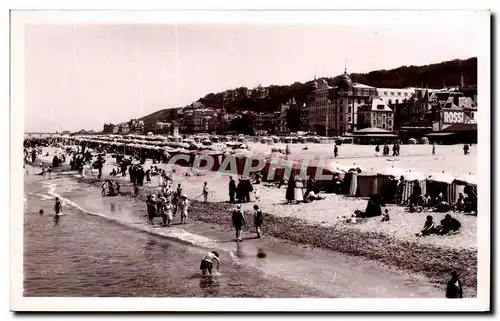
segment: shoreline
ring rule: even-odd
[[[301,219],[289,217],[278,217],[266,212],[262,234],[301,245],[311,246],[377,261],[386,265],[395,267],[404,271],[421,274],[429,278],[432,282],[443,285],[448,281],[451,271],[455,270],[460,273],[464,287],[471,288],[475,294],[477,290],[477,250],[461,249],[454,249],[413,242],[403,241],[391,236],[381,233],[367,232],[351,229],[323,226],[319,223],[315,224]],[[230,211],[235,207],[231,203],[204,203],[199,201],[191,200],[189,219],[215,225],[232,230]],[[248,225],[244,232],[253,229],[253,220],[252,213],[243,211]],[[75,178],[79,181],[98,187],[99,180],[92,178]],[[120,181],[123,192],[131,190],[131,182]],[[145,207],[140,204],[136,204],[138,211],[145,212]],[[145,202],[145,193],[140,193],[137,199]],[[144,192],[154,190],[154,188],[143,187]]]
[[[354,229],[331,226],[324,226],[318,223],[309,222],[298,218],[275,216],[271,213],[265,213],[265,219],[262,231],[264,235],[295,244],[300,245],[310,246],[377,261],[387,266],[411,273],[416,273],[427,277],[430,281],[439,285],[446,285],[451,271],[455,270],[459,272],[464,286],[474,298],[477,294],[477,250],[469,249],[457,249],[401,240],[393,236],[378,232],[359,231]],[[219,226],[225,230],[232,230],[232,224],[230,214],[235,205],[228,203],[205,203],[190,199],[190,220]],[[120,182],[124,198],[130,198],[134,208],[139,212],[144,213],[146,208],[139,202],[135,202],[131,196],[132,184],[127,180]],[[100,188],[101,181],[94,177],[81,178],[72,176],[71,179]],[[244,232],[253,231],[253,218],[251,213],[244,211],[248,225]],[[136,200],[145,201],[145,195],[156,188],[144,186]],[[67,171],[66,165],[52,172],[55,174]]]

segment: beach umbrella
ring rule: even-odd
[[[404,176],[405,173],[404,170],[403,170],[399,168],[395,168],[394,166],[392,167],[386,168],[376,173],[380,175],[399,177],[398,178],[401,176]]]
[[[459,184],[469,185],[473,185],[477,186],[478,179],[477,176],[470,173],[468,174],[466,174],[458,176],[455,180],[456,183]]]
[[[415,180],[419,181],[423,181],[427,178],[423,174],[416,172],[409,171],[403,174],[403,176],[405,181],[415,181]]]
[[[428,181],[435,182],[451,184],[455,179],[455,178],[452,174],[448,173],[445,173],[443,170],[443,172],[430,175],[427,179]]]

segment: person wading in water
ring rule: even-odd
[[[60,215],[62,212],[62,206],[60,201],[58,197],[56,197],[55,202],[54,209],[55,213],[54,218],[54,224],[57,225],[59,224],[60,216]]]
[[[242,229],[246,224],[246,222],[243,214],[241,210],[241,206],[242,205],[238,204],[236,209],[233,211],[232,215],[232,219],[233,225],[236,231],[236,242],[241,242],[242,240],[241,235]]]

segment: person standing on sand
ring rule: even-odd
[[[236,242],[241,242],[242,240],[241,235],[242,229],[246,224],[246,222],[242,211],[241,210],[241,206],[242,205],[238,204],[236,209],[232,211],[232,222],[236,232]]]
[[[173,207],[171,202],[170,199],[166,199],[164,210],[164,215],[163,220],[164,218],[164,226],[169,227],[171,222],[173,218]]]
[[[338,154],[338,148],[336,144],[335,143],[334,150],[334,157],[337,158]]]
[[[462,284],[460,280],[459,281],[459,277],[458,272],[454,271],[451,274],[451,280],[448,282],[446,292],[446,298],[452,299],[457,298],[463,298],[463,293]]]
[[[178,207],[180,211],[181,220],[181,224],[187,224],[188,222],[187,223],[188,214],[189,202],[186,195],[182,195],[181,199],[179,202]]]
[[[55,210],[54,220],[54,224],[57,225],[59,224],[60,215],[62,212],[62,206],[60,201],[58,197],[55,198],[54,212]]]
[[[300,178],[297,177],[295,181],[294,196],[295,201],[298,203],[303,202],[303,197],[304,193],[303,188],[303,184]]]
[[[208,183],[206,182],[204,182],[203,190],[202,193],[204,198],[204,202],[207,203],[208,199],[209,190],[208,187]]]
[[[288,181],[286,192],[286,197],[288,205],[289,204],[291,204],[294,199],[294,196],[295,180],[291,178]]]
[[[469,146],[468,144],[464,144],[463,151],[464,149],[464,155],[468,155],[469,153]]]
[[[235,203],[236,185],[235,181],[234,181],[233,177],[230,177],[229,187],[229,191],[230,203]]]
[[[435,149],[436,145],[435,142],[433,142],[432,147],[432,155],[435,155]]]
[[[153,195],[148,195],[147,198],[146,202],[147,208],[148,220],[149,224],[154,225],[153,222],[156,212],[156,202]]]

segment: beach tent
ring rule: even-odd
[[[361,197],[368,197],[371,195],[377,194],[377,188],[378,176],[376,172],[372,169],[367,171],[363,171],[357,174],[357,190],[355,195]]]
[[[427,137],[423,137],[420,139],[420,143],[423,144],[429,144],[429,139]]]
[[[437,197],[439,193],[443,193],[443,199],[449,203],[454,203],[456,198],[457,192],[457,188],[452,184],[455,178],[452,174],[447,173],[443,172],[433,174],[427,177],[426,184],[427,192],[433,200]]]
[[[467,191],[467,190],[471,192],[467,194],[471,194],[473,195],[469,195],[476,203],[477,205],[477,187],[478,179],[477,175],[474,175],[470,173],[469,174],[461,175],[457,177],[456,178],[453,182],[453,186],[454,186],[456,193],[456,195],[454,201],[455,203],[458,198],[459,193],[463,193]]]
[[[417,144],[417,140],[414,138],[409,138],[408,141],[409,144]]]
[[[382,170],[377,172],[377,195],[382,197],[388,202],[394,199],[396,194],[397,188],[397,183],[400,177],[404,175],[405,171],[399,168],[393,167],[386,168]]]
[[[426,176],[418,172],[414,172],[410,170],[402,175],[404,179],[404,186],[403,191],[402,200],[405,201],[409,199],[413,192],[413,187],[416,185],[417,181],[420,186],[421,190],[421,194],[423,197],[426,193]]]

